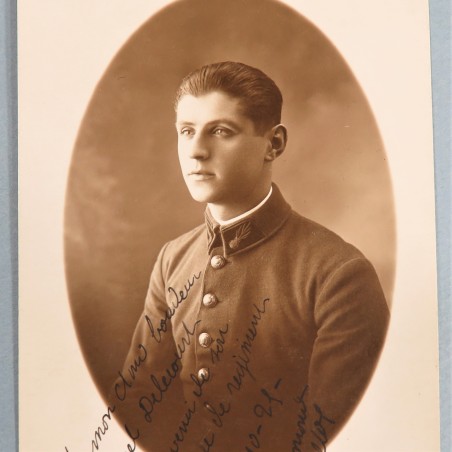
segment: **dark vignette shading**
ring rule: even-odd
[[[289,128],[289,148],[276,165],[274,179],[296,211],[329,227],[360,248],[375,265],[388,298],[392,292],[395,262],[395,226],[392,190],[384,148],[367,101],[352,73],[335,48],[311,23],[290,8],[269,0],[232,0],[225,9],[223,0],[188,0],[172,4],[155,15],[138,30],[117,54],[96,88],[82,123],[75,145],[68,184],[65,223],[66,272],[72,313],[81,347],[94,380],[104,395],[122,364],[132,332],[141,311],[152,266],[160,247],[166,242],[201,222],[203,208],[191,200],[179,173],[172,106],[173,96],[182,76],[200,65],[214,61],[235,60],[259,67],[271,76],[281,88],[285,99],[283,121]]]

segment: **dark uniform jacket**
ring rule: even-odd
[[[284,200],[277,187],[273,185],[273,193],[267,202],[253,214],[229,226],[218,226],[207,209],[206,223],[163,246],[152,273],[143,315],[139,320],[125,365],[115,384],[111,403],[133,439],[148,451],[287,451],[324,450],[352,412],[367,386],[383,344],[388,322],[388,308],[375,270],[361,252],[327,229],[295,213]]]

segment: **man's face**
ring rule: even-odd
[[[265,156],[271,148],[271,141],[266,133],[262,136],[256,133],[254,123],[241,112],[240,101],[221,92],[213,92],[197,97],[186,95],[180,99],[177,109],[178,154],[184,179],[193,198],[197,201],[233,208],[256,195],[261,196],[263,184],[268,184],[268,180],[264,177],[266,162]]]

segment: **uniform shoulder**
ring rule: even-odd
[[[335,261],[339,264],[354,259],[360,258],[365,259],[363,253],[350,243],[346,241],[336,233],[324,226],[293,211],[292,212],[289,222],[289,228],[291,228],[291,233],[295,239],[305,251],[306,254],[321,259],[328,259],[330,262]]]
[[[184,258],[187,258],[196,251],[203,247],[207,248],[207,244],[206,227],[204,223],[190,230],[171,240],[164,245],[161,251],[161,256],[164,262],[171,265],[171,262],[180,260]]]
[[[359,249],[346,241],[337,234],[326,227],[295,212],[292,212],[287,227],[290,246],[286,247],[289,260],[292,265],[303,268],[307,279],[312,281],[319,291],[326,287],[327,281],[334,281],[338,284],[343,284],[349,287],[354,287],[354,282],[361,284],[365,281],[372,281],[372,287],[379,287],[378,278],[372,264]],[[358,277],[350,276],[354,274]]]
[[[175,250],[185,247],[187,244],[191,244],[200,237],[206,235],[206,228],[205,224],[201,224],[171,240],[167,242],[166,247]]]

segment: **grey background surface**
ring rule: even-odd
[[[0,364],[0,451],[13,451],[18,449],[17,438],[17,260],[17,85],[16,2],[12,0],[0,0]],[[432,45],[435,164],[437,215],[437,233],[440,348],[442,451],[452,451],[452,359],[452,298],[451,261],[452,231],[451,227],[452,209],[451,114],[451,59],[452,55],[450,38],[452,17],[451,0],[431,0],[430,4]]]
[[[439,310],[440,363],[441,417],[441,451],[446,452],[452,451],[452,277],[451,259],[452,253],[452,230],[451,226],[452,214],[452,180],[451,175],[452,171],[451,144],[452,133],[451,122],[452,99],[451,92],[451,61],[452,57],[451,36],[452,15],[451,0],[430,0],[430,7],[431,47],[433,98],[435,172],[436,210],[437,250]]]
[[[0,0],[0,7],[0,451],[13,451],[17,449],[17,337],[17,213],[17,89],[16,2],[12,0]]]

